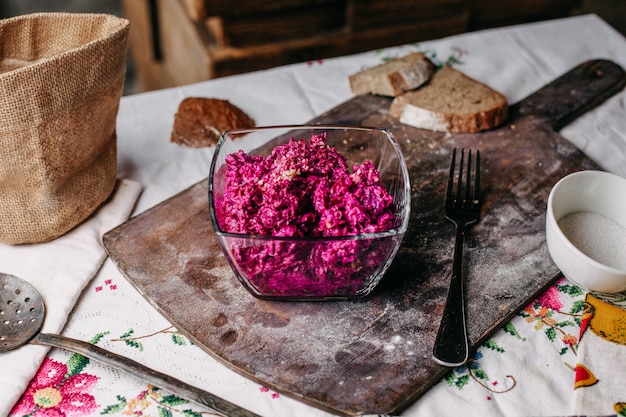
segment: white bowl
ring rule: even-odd
[[[566,278],[579,286],[593,291],[611,293],[626,291],[626,179],[610,173],[599,171],[581,171],[566,176],[557,182],[551,191],[548,199],[546,221],[546,236],[548,249],[554,262]]]

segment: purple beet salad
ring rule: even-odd
[[[380,182],[379,172],[369,160],[349,168],[344,157],[326,143],[326,134],[319,134],[305,140],[290,139],[288,143],[275,147],[269,157],[253,156],[241,151],[227,155],[224,192],[219,201],[215,202],[217,221],[224,232],[248,235],[299,238],[344,237],[386,231],[397,225],[393,198]],[[312,294],[327,296],[355,294],[367,284],[367,277],[375,272],[388,255],[391,242],[383,238],[372,239],[324,240],[269,240],[253,245],[240,241],[233,241],[230,246],[237,266],[259,293],[300,297]]]

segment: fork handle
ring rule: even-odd
[[[464,277],[462,272],[463,262],[463,246],[466,227],[457,223],[453,262],[452,275],[442,318],[433,351],[433,359],[439,364],[444,366],[453,367],[459,366],[465,364],[468,359],[468,350],[469,350],[465,316]]]

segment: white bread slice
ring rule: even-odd
[[[374,67],[363,70],[350,76],[349,79],[351,89],[354,94],[359,95],[372,94],[386,96],[396,96],[405,92],[410,91],[418,87],[430,79],[436,68],[430,59],[421,53],[415,52],[400,58],[397,58]]]
[[[418,128],[455,133],[466,132],[476,132],[493,128],[504,122],[508,116],[508,104],[505,96],[480,82],[451,67],[447,66],[433,74],[429,83],[414,91],[408,92],[396,97],[390,106],[389,115],[400,119],[402,123]]]

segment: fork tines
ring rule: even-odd
[[[480,151],[476,150],[473,174],[474,180],[472,183],[472,150],[469,149],[467,155],[467,164],[464,164],[465,154],[465,148],[461,149],[460,161],[458,169],[458,176],[455,175],[457,148],[453,148],[446,194],[446,206],[451,206],[463,208],[473,208],[479,205],[480,179]],[[455,177],[457,178],[456,185],[456,191],[454,188]],[[465,170],[465,181],[463,181],[463,176]]]

